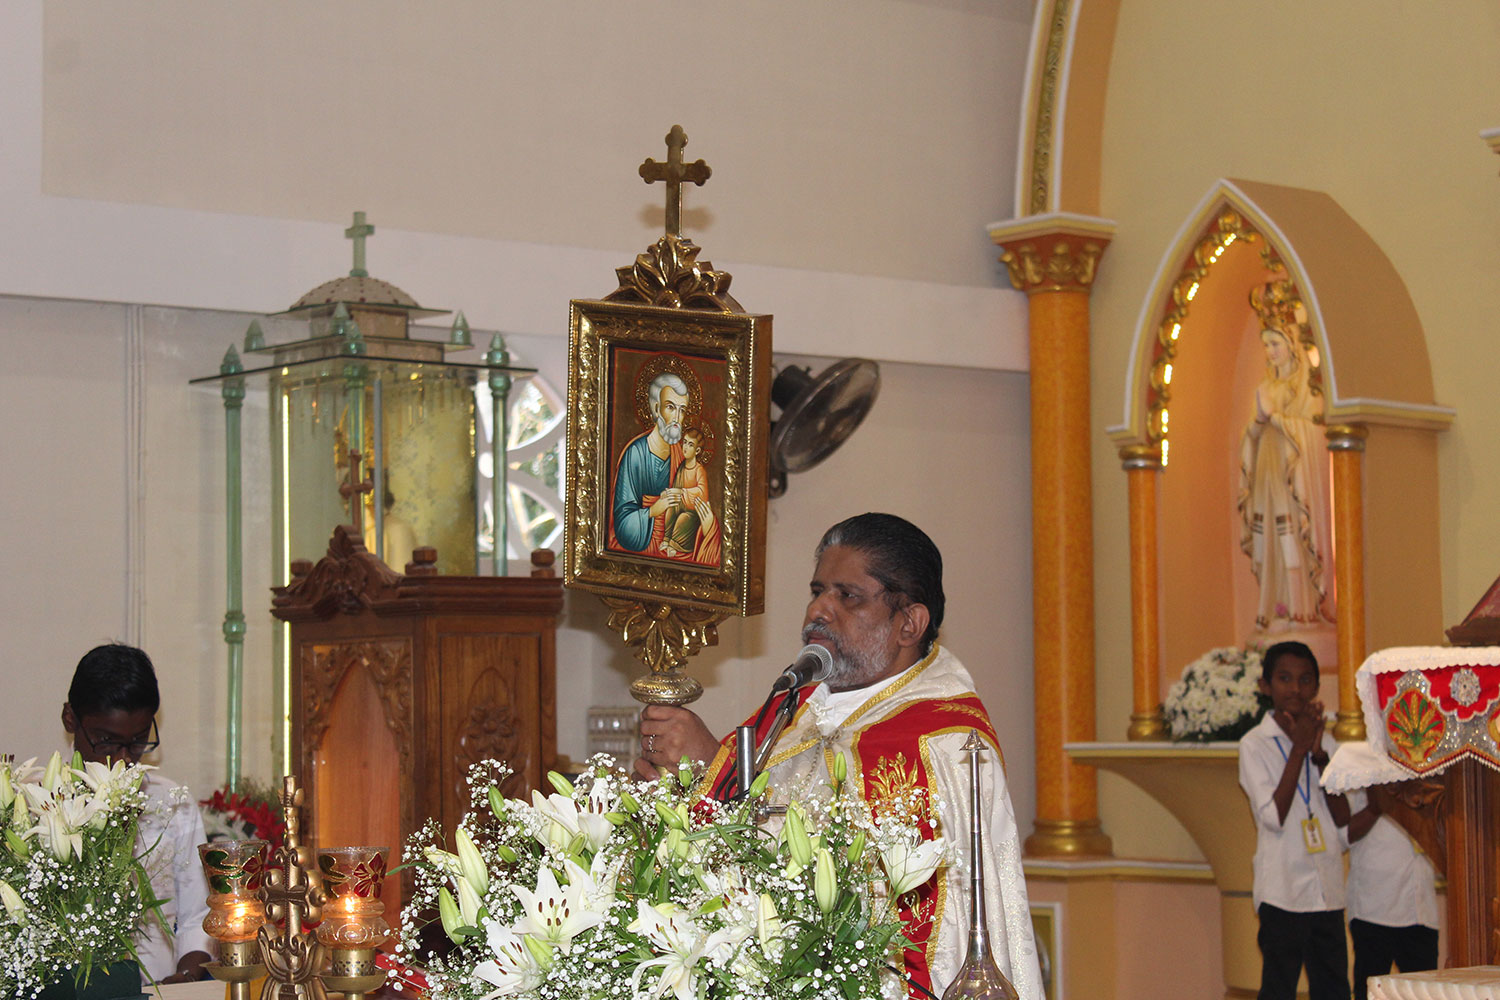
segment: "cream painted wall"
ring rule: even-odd
[[[1439,443],[1444,622],[1456,623],[1500,572],[1500,537],[1491,529],[1500,476],[1493,442],[1500,433],[1500,397],[1494,393],[1493,318],[1500,271],[1500,164],[1477,134],[1500,123],[1500,10],[1484,0],[1466,0],[1421,10],[1399,3],[1304,3],[1282,0],[1253,5],[1170,2],[1123,3],[1110,72],[1103,157],[1102,213],[1120,223],[1093,294],[1094,418],[1098,428],[1120,422],[1128,350],[1147,288],[1178,228],[1219,177],[1238,177],[1326,191],[1368,231],[1404,278],[1425,327],[1438,402],[1457,408],[1457,420]],[[1100,733],[1122,728],[1130,710],[1125,478],[1114,450],[1101,432],[1095,442],[1095,541],[1097,560]],[[1105,823],[1119,853],[1191,857],[1197,853],[1171,821],[1138,793],[1103,775],[1100,792]],[[1440,635],[1411,635],[1409,643],[1438,643]]]
[[[662,137],[675,122],[688,131],[687,160],[704,157],[715,171],[707,189],[689,189],[684,229],[716,256],[757,264],[986,286],[998,272],[981,223],[1004,214],[1017,136],[992,109],[1017,107],[1030,22],[1030,0],[960,3],[866,0],[709,5],[672,0],[552,4],[344,0],[278,5],[252,17],[238,5],[176,0],[140,8],[67,1],[46,5],[44,191],[54,195],[293,219],[343,221],[354,206],[393,228],[613,251],[642,246],[661,234],[662,186],[646,189],[635,170],[644,157],[666,158]]]

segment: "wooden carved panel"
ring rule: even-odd
[[[413,739],[412,650],[410,640],[400,639],[360,641],[339,644],[307,644],[303,649],[303,693],[304,745],[307,750],[316,749],[327,729],[330,706],[348,669],[357,667],[366,671],[381,696],[384,712],[383,723],[393,732],[400,753],[403,773],[411,774]]]
[[[437,636],[440,670],[444,679],[442,718],[444,730],[442,752],[450,763],[444,769],[452,777],[443,790],[444,812],[456,817],[466,810],[469,800],[464,780],[470,765],[483,759],[499,759],[514,772],[502,783],[501,792],[510,797],[528,797],[529,790],[544,785],[544,769],[552,765],[543,755],[545,712],[539,710],[543,703],[540,638],[532,632],[513,633],[457,626]]]
[[[530,756],[526,751],[511,686],[497,670],[491,668],[484,671],[467,692],[468,715],[457,736],[457,749],[454,755],[455,793],[461,803],[467,798],[466,776],[471,765],[484,760],[495,759],[508,762],[514,771],[502,784],[500,791],[508,797],[523,797],[528,787],[526,775],[530,768]]]

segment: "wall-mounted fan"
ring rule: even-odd
[[[773,403],[780,409],[780,416],[772,425],[769,450],[770,468],[768,491],[770,497],[778,497],[785,493],[787,475],[812,468],[832,454],[862,422],[878,396],[880,377],[878,363],[865,359],[846,359],[834,363],[815,378],[807,367],[790,366],[780,371],[773,383],[771,393]]]

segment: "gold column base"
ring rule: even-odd
[[[1044,857],[1067,858],[1112,856],[1112,841],[1103,831],[1099,819],[1085,820],[1062,820],[1036,819],[1034,832],[1025,840],[1024,855],[1029,858]]]
[[[1146,713],[1131,713],[1131,722],[1127,732],[1127,738],[1132,741],[1166,741],[1170,739],[1169,732],[1164,716],[1162,705],[1157,705],[1154,711]]]
[[[1336,740],[1342,742],[1367,740],[1367,732],[1362,712],[1357,709],[1344,710],[1340,709],[1337,713],[1332,732]]]

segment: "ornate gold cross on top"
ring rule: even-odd
[[[668,160],[663,164],[649,157],[640,165],[638,173],[647,184],[665,180],[667,188],[666,209],[666,233],[670,236],[681,236],[681,224],[682,182],[687,180],[701,187],[711,175],[711,169],[701,158],[690,164],[683,162],[682,155],[688,139],[681,125],[674,125],[666,138],[668,149]]]

